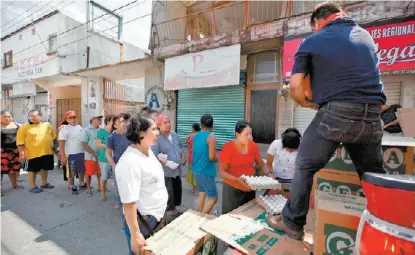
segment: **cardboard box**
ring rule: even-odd
[[[413,166],[414,165],[413,156],[415,144],[415,139],[412,137],[406,137],[384,136],[382,142],[383,155],[384,163],[384,168],[388,174],[406,174],[411,175],[414,173]],[[325,167],[325,168],[338,170],[346,172],[356,173],[355,167],[348,153],[344,147],[341,144]]]
[[[355,240],[361,215],[366,207],[366,199],[361,197],[326,192],[317,190],[315,196],[315,225],[314,248],[314,254],[354,254]]]
[[[191,255],[195,254],[212,255],[216,255],[216,239],[212,236],[201,230],[200,227],[217,217],[210,215],[203,214],[193,210],[188,210],[183,214],[147,240],[147,243],[145,255],[149,255],[153,254],[160,255]]]
[[[399,116],[398,120],[401,127],[405,136],[408,137],[415,137],[415,109],[413,108],[399,108],[398,110]]]
[[[350,195],[354,195],[358,196],[365,197],[365,195],[361,185],[360,179],[357,173],[338,171],[340,170],[326,169],[322,169],[315,174],[313,182],[312,196],[316,190],[324,191],[329,192],[333,192],[339,194]]]
[[[269,226],[266,221],[266,214],[263,208],[256,204],[255,200],[252,201],[227,214],[221,216],[203,225],[202,229],[239,250],[241,252],[245,254],[266,255],[270,254],[275,255],[303,255],[309,254],[301,241],[296,241],[288,237],[283,233],[279,231],[276,231]]]

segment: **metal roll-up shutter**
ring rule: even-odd
[[[228,86],[212,88],[199,88],[179,90],[178,95],[177,129],[178,134],[182,140],[184,142],[187,135],[191,132],[192,123],[200,123],[200,119],[203,114],[211,114],[214,119],[214,125],[213,132],[215,133],[217,140],[217,148],[220,150],[224,143],[234,138],[235,128],[236,122],[244,119],[245,89],[242,85],[235,85],[233,86]]]
[[[294,124],[294,128],[296,128],[301,132],[299,133],[304,134],[304,132],[313,119],[317,111],[312,109],[306,108],[301,107],[294,103],[294,121],[293,119]]]
[[[401,104],[401,95],[402,83],[400,82],[386,82],[388,83],[384,83],[384,92],[386,96],[387,100],[386,104],[390,105],[397,104]]]

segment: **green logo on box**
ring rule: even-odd
[[[324,229],[324,234],[326,238],[325,241],[326,254],[350,255],[354,253],[355,240],[357,232],[356,230],[345,228],[330,224],[325,224]]]
[[[361,186],[356,184],[346,183],[331,180],[327,180],[322,178],[318,178],[317,181],[317,185],[318,185],[317,189],[321,191],[330,192],[334,192],[338,194],[347,195],[356,195],[360,196],[365,197]]]

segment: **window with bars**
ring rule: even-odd
[[[279,82],[281,79],[281,66],[280,51],[266,51],[264,52],[256,53],[250,57],[250,64],[254,66],[253,70],[252,83],[266,83]]]
[[[57,40],[58,42],[57,37],[58,39],[57,34],[51,34],[53,35],[49,35],[49,53],[53,53],[57,51],[58,47],[57,42]]]
[[[4,53],[3,58],[4,56],[3,61],[3,68],[5,68],[9,67],[13,65],[13,54],[12,49],[11,51],[7,51],[9,52]]]

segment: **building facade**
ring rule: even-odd
[[[157,1],[152,5],[158,19],[153,20],[151,47],[154,56],[165,61],[164,91],[177,91],[177,130],[183,139],[189,132],[191,123],[198,122],[202,113],[212,113],[217,125],[217,132],[224,132],[223,139],[233,138],[236,120],[244,118],[253,124],[254,140],[260,143],[270,143],[289,127],[297,127],[302,133],[315,115],[315,111],[299,107],[287,95],[286,87],[293,63],[293,57],[300,42],[311,33],[309,22],[310,10],[319,2],[311,1],[244,1],[240,2],[218,1],[188,1],[182,2]],[[336,1],[343,6],[346,12],[371,33],[377,45],[384,88],[389,104],[399,103],[404,107],[415,107],[415,66],[413,38],[415,34],[414,25],[415,5],[408,1],[385,2],[373,1]],[[222,50],[228,52],[231,46],[238,47],[241,60],[239,62],[239,78],[234,70],[228,70],[229,61],[221,59],[219,54]],[[221,80],[215,80],[206,75],[222,70],[228,77]],[[181,70],[177,70],[177,65],[168,65],[178,59],[182,59]],[[234,79],[243,79],[243,70],[246,70],[246,82],[241,87],[242,82]],[[172,78],[171,73],[176,73],[175,80],[176,87],[169,85]],[[242,97],[244,102],[236,106]],[[233,102],[227,105],[221,102]],[[225,96],[227,88],[229,96]],[[225,125],[227,130],[221,130]],[[243,117],[240,110],[243,109]]]
[[[27,120],[27,110],[38,106],[44,113],[44,119],[50,121],[55,126],[64,119],[64,113],[68,110],[76,110],[80,116],[79,120],[80,124],[88,124],[89,117],[98,114],[103,114],[104,108],[104,102],[105,82],[103,77],[73,75],[76,71],[145,57],[146,51],[95,32],[89,28],[88,24],[81,23],[57,11],[52,12],[13,32],[2,37],[2,108],[10,110],[14,113],[16,121],[23,122]],[[125,84],[133,86],[137,85],[136,81],[127,80]]]

